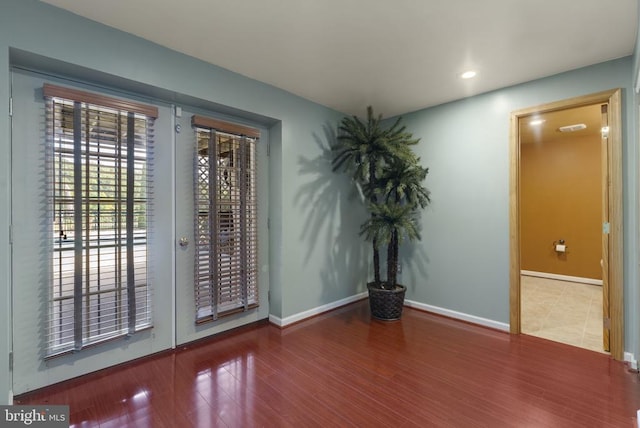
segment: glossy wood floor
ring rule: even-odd
[[[635,411],[640,408],[640,383],[638,375],[606,355],[528,336],[513,336],[406,308],[401,322],[387,323],[371,320],[366,302],[360,302],[282,330],[267,324],[203,344],[84,377],[19,398],[20,403],[70,404],[72,427],[343,427],[633,427]]]

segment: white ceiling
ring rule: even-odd
[[[367,105],[388,117],[632,54],[637,30],[637,0],[270,0],[81,0],[42,0],[48,3],[277,87],[345,113],[363,114]],[[457,75],[470,68],[478,70],[478,77],[463,81]]]

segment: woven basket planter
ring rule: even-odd
[[[398,284],[394,290],[381,289],[375,286],[373,282],[366,285],[369,293],[369,301],[371,314],[374,318],[388,321],[401,319],[404,302],[406,287]]]

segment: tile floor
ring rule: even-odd
[[[522,332],[531,335],[596,351],[603,352],[602,323],[602,286],[555,280],[522,275],[521,280],[521,312]]]

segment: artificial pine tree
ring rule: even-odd
[[[333,148],[333,171],[341,170],[349,174],[365,195],[370,217],[361,227],[360,234],[373,243],[374,283],[378,288],[393,289],[397,286],[398,254],[399,245],[406,236],[409,240],[420,239],[417,215],[418,208],[424,208],[430,201],[429,192],[422,184],[429,170],[420,166],[420,160],[412,151],[412,146],[418,143],[420,139],[414,139],[411,133],[406,132],[400,117],[389,127],[382,127],[382,116],[374,117],[372,106],[368,107],[366,123],[355,116],[345,117],[340,123],[337,143]],[[382,281],[380,277],[379,245],[387,245],[387,281]]]

